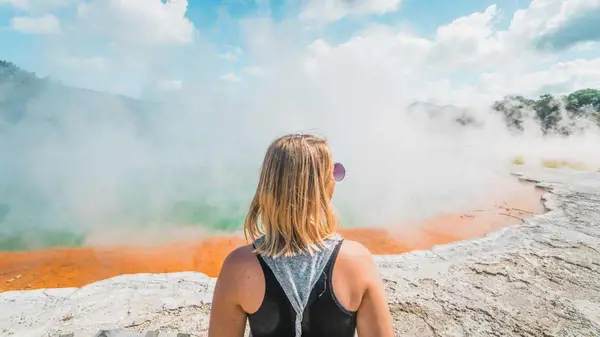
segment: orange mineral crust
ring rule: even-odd
[[[188,271],[199,271],[211,276],[217,276],[223,261],[229,252],[246,243],[241,234],[230,236],[218,236],[195,240],[163,244],[155,246],[99,246],[71,249],[56,249],[22,252],[0,252],[0,291],[64,287],[80,287],[90,283],[123,274],[142,273],[158,273]],[[398,254],[416,250],[427,249],[435,245],[444,244],[455,241],[480,237],[506,226],[520,223],[522,218],[543,212],[540,200],[543,191],[525,184],[504,200],[491,200],[489,206],[457,214],[442,214],[415,224],[402,224],[380,228],[342,228],[339,233],[347,239],[360,242],[376,255]]]

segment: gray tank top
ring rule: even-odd
[[[308,302],[311,293],[315,285],[328,262],[337,243],[343,239],[340,235],[336,234],[331,237],[323,241],[323,249],[312,254],[306,253],[298,254],[294,256],[282,256],[275,258],[261,255],[261,257],[271,270],[284,291],[296,314],[295,329],[296,337],[300,337],[302,332],[301,326],[304,310]],[[265,238],[261,237],[254,242],[255,247],[259,247]]]

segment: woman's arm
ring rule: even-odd
[[[357,313],[357,331],[359,337],[394,337],[392,323],[392,319],[389,308],[387,298],[381,278],[371,254],[367,252],[362,258],[360,262],[364,269],[364,274],[367,280],[366,289]]]
[[[237,282],[240,278],[240,272],[243,273],[245,260],[244,253],[241,249],[237,249],[230,254],[225,260],[217,281],[213,296],[210,318],[208,336],[211,337],[243,337],[245,331],[247,315],[240,305],[240,286]]]

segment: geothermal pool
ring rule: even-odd
[[[217,276],[226,255],[233,249],[246,243],[240,231],[217,235],[204,231],[201,227],[187,228],[109,228],[101,232],[90,233],[76,245],[64,238],[50,248],[21,251],[0,251],[0,291],[64,287],[79,287],[92,282],[123,274],[140,273],[158,273],[188,271],[198,271],[211,276]],[[386,224],[378,228],[340,228],[340,233],[348,239],[361,242],[376,255],[399,254],[415,250],[427,249],[433,246],[468,239],[480,237],[504,227],[520,223],[523,218],[543,212],[541,201],[543,190],[526,183],[520,182],[507,193],[489,193],[493,196],[480,196],[484,201],[473,208],[450,214],[442,214],[413,223]],[[131,243],[132,236],[136,238],[135,243]]]

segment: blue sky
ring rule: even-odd
[[[436,0],[226,0],[0,0],[0,57],[44,76],[48,75],[73,85],[137,96],[156,90],[182,88],[194,81],[213,86],[221,80],[239,88],[252,87],[258,73],[284,76],[308,63],[318,64],[323,76],[333,76],[340,81],[359,69],[389,75],[389,85],[410,88],[418,83],[427,88],[449,88],[441,101],[477,96],[484,100],[518,91],[534,95],[544,88],[556,88],[557,92],[572,90],[581,86],[600,86],[597,72],[581,71],[595,66],[600,59],[600,0],[464,0],[458,1]],[[433,95],[416,92],[410,95],[429,98]],[[385,63],[388,69],[377,69]],[[336,69],[342,64],[348,69]]]
[[[401,24],[407,24],[423,35],[432,35],[439,26],[450,23],[457,18],[476,12],[485,10],[489,6],[495,4],[505,11],[498,23],[498,27],[506,27],[509,23],[513,12],[527,7],[528,0],[462,0],[458,1],[438,0],[406,0],[401,3],[400,10],[388,13],[366,15],[343,18],[324,27],[322,35],[330,41],[341,42],[347,39],[367,25],[377,22],[390,25]],[[298,1],[288,2],[281,0],[270,0],[268,10],[253,0],[230,0],[226,1],[206,0],[190,0],[188,16],[198,28],[209,33],[214,42],[236,45],[240,43],[238,35],[239,28],[236,24],[236,20],[267,13],[272,20],[281,21],[298,15],[302,8],[302,3]],[[226,22],[222,23],[225,12],[229,18]]]
[[[347,17],[328,25],[322,32],[322,36],[331,41],[340,42],[350,37],[366,25],[378,22],[389,24],[408,24],[421,34],[430,35],[434,33],[438,26],[449,23],[456,18],[486,9],[489,5],[496,4],[509,14],[520,8],[525,8],[527,1],[511,0],[464,0],[458,1],[436,0],[406,0],[401,5],[401,9],[391,13],[366,15],[358,17]],[[301,2],[286,2],[282,0],[269,0],[269,9],[253,0],[190,0],[187,15],[194,25],[214,42],[223,46],[240,44],[238,19],[267,14],[275,21],[280,21],[298,14],[301,9]],[[9,29],[10,21],[15,15],[23,14],[19,10],[7,5],[0,6],[0,25],[4,28],[0,33],[0,59],[9,60],[29,68],[38,68],[35,55],[31,51],[37,51],[39,41],[37,36]],[[500,26],[506,26],[510,19],[510,15],[503,15]]]

